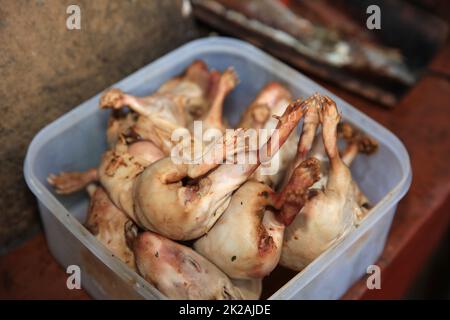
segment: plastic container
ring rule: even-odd
[[[232,124],[236,123],[242,110],[248,105],[265,83],[272,80],[279,81],[288,86],[295,96],[307,96],[315,92],[320,92],[328,95],[335,100],[345,120],[369,133],[380,142],[379,152],[369,157],[359,156],[351,167],[354,178],[375,206],[359,227],[337,244],[325,252],[306,268],[272,295],[270,299],[337,299],[358,279],[365,273],[368,266],[376,262],[382,251],[398,202],[406,194],[411,182],[411,173],[409,157],[402,143],[389,131],[339,98],[301,74],[249,44],[238,40],[217,37],[196,40],[181,47],[143,68],[113,86],[136,95],[149,94],[165,81],[179,74],[195,59],[203,59],[211,67],[221,70],[233,65],[242,81],[226,100],[225,113]],[[55,258],[65,267],[72,265],[80,265],[82,286],[95,298],[135,298],[160,299],[165,298],[160,292],[116,258],[83,227],[88,205],[88,196],[82,192],[69,196],[56,195],[46,181],[47,174],[56,172],[84,170],[98,165],[102,153],[106,147],[105,135],[107,112],[98,109],[99,94],[58,119],[40,131],[30,144],[24,166],[25,177],[28,185],[38,200],[40,213],[49,247]]]

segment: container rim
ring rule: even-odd
[[[244,41],[226,37],[208,37],[191,41],[174,50],[131,74],[113,85],[124,90],[130,90],[133,78],[140,77],[144,83],[149,77],[150,72],[153,78],[171,68],[165,63],[179,55],[194,57],[204,52],[212,52],[229,53],[233,55],[250,56],[254,62],[264,69],[282,75],[287,83],[292,82],[292,77],[303,82],[302,88],[312,93],[318,91],[330,96],[336,103],[341,110],[345,109],[344,118],[358,117],[363,120],[365,131],[378,133],[374,137],[394,154],[401,164],[402,178],[392,190],[372,208],[371,212],[361,223],[359,227],[351,232],[335,245],[327,250],[275,292],[269,299],[283,299],[292,297],[294,293],[292,284],[296,282],[295,291],[303,288],[315,278],[322,271],[340,256],[342,252],[356,242],[360,234],[367,231],[375,223],[390,209],[405,195],[411,185],[412,177],[410,160],[407,150],[399,139],[389,130],[329,91],[297,71],[252,45]],[[89,106],[100,97],[99,93],[81,104],[44,127],[35,135],[28,148],[24,163],[24,175],[27,185],[41,203],[45,205],[54,216],[84,245],[123,280],[136,280],[136,289],[144,298],[149,297],[148,290],[153,295],[163,299],[167,298],[150,284],[120,261],[111,258],[108,250],[97,241],[82,225],[54,196],[36,177],[33,171],[32,164],[35,156],[43,145],[69,127],[74,121],[82,119],[97,111]],[[69,228],[75,224],[76,228]]]

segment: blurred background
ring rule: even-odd
[[[401,232],[409,232],[413,241],[426,241],[426,247],[411,252],[399,251],[397,263],[404,266],[390,273],[389,280],[395,283],[397,278],[407,289],[399,291],[403,298],[450,298],[450,239],[448,228],[450,217],[449,197],[450,189],[450,174],[446,160],[450,155],[450,138],[448,134],[450,103],[443,106],[444,100],[432,101],[424,110],[412,103],[428,100],[422,93],[433,88],[441,91],[431,96],[450,98],[450,48],[448,44],[448,24],[450,20],[450,2],[443,0],[350,1],[262,0],[235,1],[231,0],[157,0],[90,1],[40,0],[14,1],[0,0],[0,72],[2,79],[0,86],[0,144],[0,297],[28,297],[15,292],[14,275],[8,271],[35,247],[21,249],[42,232],[35,200],[24,181],[22,169],[27,147],[36,133],[46,125],[76,106],[136,70],[168,52],[193,39],[215,34],[237,37],[251,42],[303,72],[381,122],[404,140],[415,129],[420,137],[406,144],[412,155],[414,180],[412,189],[393,228],[410,228],[393,234],[388,245],[394,245]],[[66,8],[75,3],[81,8],[81,30],[67,30],[66,25]],[[375,3],[381,10],[381,29],[368,30],[366,22],[369,15],[365,9]],[[417,205],[430,209],[430,219],[414,225],[420,219],[408,212]],[[433,112],[437,113],[429,119],[438,119],[435,126],[431,121],[419,130],[420,121]],[[414,157],[409,147],[426,152],[430,158]],[[417,265],[413,274],[401,274],[409,267],[409,263]],[[437,235],[429,244],[425,232]],[[431,169],[417,174],[422,165]],[[439,224],[439,231],[432,228]]]

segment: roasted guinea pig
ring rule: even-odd
[[[286,227],[280,264],[295,270],[301,270],[319,255],[343,237],[354,228],[367,211],[367,198],[363,195],[354,181],[348,166],[343,159],[350,159],[349,154],[342,156],[339,153],[337,142],[337,135],[340,116],[335,103],[329,97],[321,97],[320,107],[318,113],[322,129],[321,133],[322,143],[315,146],[311,152],[307,149],[301,150],[299,154],[304,155],[309,153],[320,161],[321,169],[321,178],[309,189],[306,201],[302,201],[300,206],[288,208],[291,210],[299,210],[292,222]],[[321,150],[326,152],[324,158]],[[314,138],[313,133],[307,136]],[[306,143],[309,147],[312,143]]]
[[[232,193],[240,187],[253,173],[258,167],[264,155],[269,161],[284,143],[302,118],[308,100],[291,103],[279,118],[277,126],[276,141],[269,139],[261,149],[255,150],[246,150],[245,144],[236,143],[237,139],[243,130],[237,130],[231,135],[226,136],[207,151],[220,158],[209,157],[211,162],[191,165],[183,163],[174,163],[170,157],[164,158],[148,166],[139,176],[133,190],[135,204],[134,206],[137,219],[145,228],[159,233],[169,238],[177,240],[190,240],[200,237],[209,231],[228,206]],[[219,152],[223,150],[231,150],[235,153],[243,152],[247,154],[253,154],[256,161],[252,163],[222,163],[223,158],[228,152]]]
[[[190,248],[152,232],[147,231],[140,234],[130,241],[136,258],[136,265],[139,272],[142,276],[170,299],[197,299],[230,300],[259,298],[261,287],[259,281],[237,281],[234,283],[218,268],[212,263]]]

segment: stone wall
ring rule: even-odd
[[[181,0],[76,0],[72,1],[50,0],[7,1],[0,0],[0,115],[0,164],[0,254],[13,244],[21,240],[39,225],[35,199],[25,184],[22,169],[27,147],[35,134],[44,126],[90,97],[167,52],[199,35],[191,17],[183,18],[181,12]],[[66,30],[66,9],[71,4],[78,4],[81,10],[81,30]]]

